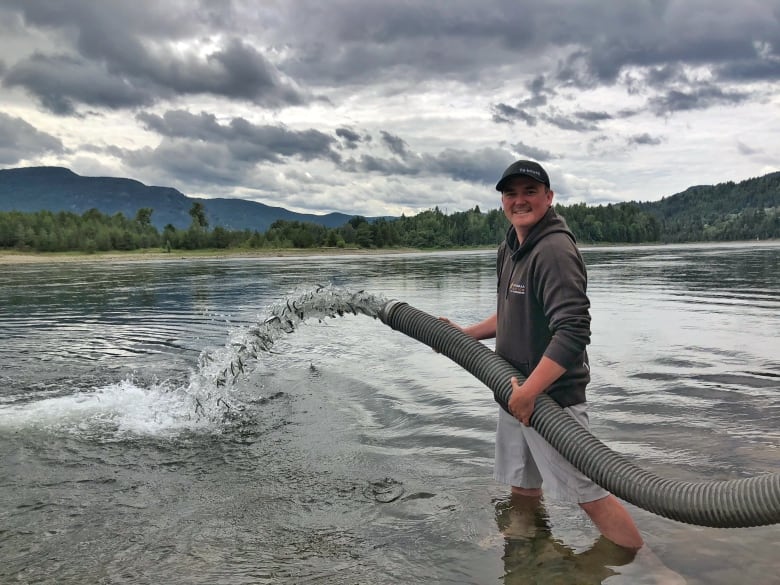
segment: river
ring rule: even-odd
[[[495,254],[482,251],[352,256],[64,263],[2,266],[0,285],[0,583],[61,584],[464,583],[613,584],[654,582],[655,572],[606,545],[578,507],[549,500],[523,535],[510,535],[514,521],[505,488],[492,480],[492,465],[496,407],[489,389],[445,357],[366,315],[310,316],[236,368],[239,349],[279,306],[324,288],[402,300],[426,312],[467,324],[489,315],[495,305]],[[695,481],[743,478],[780,469],[780,242],[741,244],[584,248],[592,307],[590,411],[592,432],[613,449],[660,476]],[[719,529],[690,526],[627,505],[656,559],[694,585],[780,584],[780,527]],[[229,384],[214,383],[213,371],[231,372]]]

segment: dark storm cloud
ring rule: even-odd
[[[774,56],[774,59],[750,60],[752,61],[730,63],[718,68],[718,74],[721,79],[726,79],[734,81],[754,81],[769,80],[780,81],[780,56]]]
[[[510,153],[504,150],[492,148],[486,148],[475,151],[468,151],[457,149],[446,149],[435,157],[425,157],[430,159],[429,168],[457,180],[491,184],[496,182],[506,168],[515,159]]]
[[[158,147],[133,150],[115,148],[111,153],[131,167],[160,170],[180,184],[198,184],[239,185],[254,173],[259,165],[270,163],[279,164],[300,161],[327,160],[336,163],[340,163],[340,156],[333,148],[339,143],[335,137],[316,130],[292,130],[284,126],[258,125],[237,116],[226,123],[221,123],[213,114],[203,113],[196,115],[186,111],[168,111],[162,116],[145,113],[135,116],[147,130],[160,134],[163,138]]]
[[[578,118],[585,121],[596,122],[613,119],[613,116],[606,112],[584,111],[580,111],[582,112],[577,112],[573,115]]]
[[[322,159],[339,160],[339,155],[332,149],[336,142],[334,137],[317,130],[296,131],[282,126],[260,125],[253,124],[243,118],[233,118],[228,124],[221,124],[213,114],[203,113],[196,115],[186,111],[168,111],[162,116],[144,113],[138,115],[137,119],[147,128],[169,138],[222,145],[239,160],[250,162],[258,162],[262,161],[279,162],[284,158],[296,157],[305,160]]]
[[[421,174],[422,170],[419,165],[412,164],[394,159],[389,159],[381,158],[370,155],[361,155],[358,159],[347,159],[342,166],[342,170],[353,173],[376,173],[381,175],[394,176],[408,176]]]
[[[627,67],[662,67],[668,64],[713,65],[730,63],[734,59],[758,60],[755,42],[780,46],[780,14],[767,2],[740,4],[718,0],[708,3],[705,17],[699,4],[664,1],[584,3],[571,1],[534,1],[498,0],[477,5],[467,1],[413,3],[337,0],[325,3],[312,0],[286,1],[286,22],[307,31],[306,39],[301,39],[284,66],[297,76],[314,81],[327,79],[354,82],[395,77],[401,69],[414,81],[428,76],[467,79],[495,75],[496,66],[515,65],[519,71],[533,72],[535,59],[564,45],[575,48],[549,75],[560,82],[581,88],[614,83]],[[278,40],[289,38],[293,31],[283,27],[276,31]]]
[[[63,153],[63,146],[60,140],[48,134],[39,131],[23,119],[5,114],[0,111],[0,164],[7,165],[13,165],[27,158],[31,158],[49,153]]]
[[[680,74],[679,66],[709,66],[714,72],[720,66],[735,62],[755,62],[763,59],[756,49],[757,44],[776,46],[780,39],[780,12],[772,7],[772,2],[735,3],[721,0],[707,4],[706,17],[697,4],[678,2],[605,3],[595,9],[590,4],[582,4],[582,12],[573,7],[573,13],[582,19],[579,26],[571,22],[569,40],[583,47],[567,57],[558,74],[558,79],[582,87],[613,83],[627,67],[654,68],[656,74]],[[589,44],[582,35],[588,30],[593,35]],[[659,83],[659,79],[650,78],[649,82]],[[594,18],[602,20],[601,24],[595,23]]]
[[[730,91],[725,91],[715,85],[705,85],[688,91],[672,90],[663,95],[650,99],[650,105],[657,115],[663,115],[677,111],[703,109],[717,105],[731,105],[743,102],[750,98],[750,94],[746,92]]]
[[[655,87],[682,73],[682,66],[707,66],[720,79],[778,79],[778,48],[780,44],[780,12],[774,2],[738,3],[712,0],[703,16],[699,4],[667,1],[585,3],[568,0],[497,0],[476,4],[470,0],[411,3],[380,0],[289,0],[273,3],[143,2],[76,0],[5,0],[6,17],[53,37],[59,52],[9,61],[10,84],[27,89],[49,108],[66,114],[81,103],[111,107],[140,106],[175,95],[206,94],[249,101],[268,108],[306,103],[309,87],[335,88],[350,84],[396,82],[414,83],[441,80],[496,80],[498,75],[507,75],[507,80],[529,78],[528,95],[516,104],[496,104],[493,113],[495,121],[535,123],[536,110],[550,98],[550,88],[612,85],[631,67],[649,71],[638,79]],[[75,70],[79,78],[95,82],[103,90],[95,92],[68,82],[59,85],[54,63],[75,59],[66,69]]]
[[[644,80],[645,84],[651,87],[661,88],[673,83],[689,83],[689,79],[684,70],[679,64],[668,64],[661,66],[648,68]]]
[[[155,175],[162,173],[168,177],[173,184],[190,185],[212,185],[235,186],[243,183],[255,167],[255,163],[234,159],[223,145],[195,142],[176,141],[165,139],[155,148],[145,148],[137,150],[121,150],[117,153],[124,163],[133,168],[152,170]]]
[[[54,113],[62,115],[75,115],[77,103],[112,108],[132,107],[151,104],[155,98],[150,92],[123,82],[123,80],[109,75],[99,65],[80,59],[64,56],[48,56],[37,54],[11,68],[2,82],[7,87],[21,86],[37,97],[43,106]]]
[[[576,115],[573,117],[561,114],[557,114],[555,115],[544,115],[543,119],[549,123],[563,130],[580,132],[591,131],[598,129],[596,125],[580,119],[575,119]]]
[[[341,128],[337,128],[335,132],[338,137],[342,139],[345,144],[345,147],[352,150],[357,149],[359,144],[363,140],[360,134],[354,131],[347,128]]]
[[[518,153],[524,158],[528,158],[543,162],[554,159],[558,157],[548,150],[528,145],[521,142],[511,145],[513,150]]]
[[[492,120],[497,123],[511,124],[517,121],[525,122],[529,126],[535,126],[538,121],[538,117],[528,114],[526,111],[504,103],[499,103],[492,106]]]
[[[402,158],[406,158],[409,154],[408,149],[408,144],[402,138],[385,131],[380,131],[382,141],[392,153]]]
[[[93,2],[75,1],[66,3],[26,0],[12,3],[29,25],[45,31],[51,29],[72,42],[77,55],[36,55],[22,59],[13,66],[5,80],[6,85],[21,86],[38,98],[44,107],[59,113],[70,113],[80,103],[111,108],[141,106],[175,95],[207,94],[248,101],[268,107],[302,104],[308,98],[292,81],[286,79],[261,52],[229,31],[219,37],[219,44],[203,54],[191,45],[202,34],[207,37],[202,15],[196,10],[180,13],[176,6],[110,1]],[[171,42],[190,42],[188,47],[172,47]],[[92,91],[82,82],[89,82],[100,89]],[[57,72],[57,64],[65,65],[65,74]],[[80,83],[66,79],[72,72]]]
[[[364,155],[357,159],[349,159],[341,166],[344,171],[355,173],[373,173],[390,176],[396,175],[434,177],[439,176],[458,181],[466,181],[487,184],[491,184],[515,158],[507,150],[492,148],[485,148],[474,151],[469,151],[458,149],[446,149],[437,154],[409,154],[404,160],[379,158],[374,156]]]
[[[548,87],[546,78],[542,75],[537,75],[526,84],[529,95],[527,95],[514,106],[504,103],[499,103],[491,105],[492,117],[493,121],[497,123],[506,123],[511,124],[518,120],[524,122],[529,126],[535,126],[538,121],[538,117],[535,111],[548,104],[548,96],[554,95],[554,91]]]

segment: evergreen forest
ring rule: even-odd
[[[139,208],[134,217],[127,217],[120,212],[110,215],[93,208],[81,214],[64,211],[0,212],[0,248],[41,252],[79,251],[88,253],[102,251],[127,251],[155,248],[165,250],[323,248],[397,248],[440,249],[495,246],[503,239],[508,223],[500,208],[484,212],[478,208],[446,215],[436,208],[409,217],[369,219],[356,215],[339,227],[331,228],[312,222],[277,220],[264,233],[256,230],[231,230],[221,226],[210,227],[202,203],[194,202],[190,211],[191,222],[188,228],[177,228],[170,224],[159,230],[152,224],[153,208]],[[582,204],[556,205],[556,211],[564,217],[581,244],[621,244],[753,240],[780,238],[780,172],[741,182],[691,188],[682,193],[651,203],[632,202],[594,206]]]

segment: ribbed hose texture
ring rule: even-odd
[[[599,441],[564,411],[545,393],[537,398],[530,424],[572,464],[595,482],[613,494],[643,509],[664,517],[695,525],[722,528],[732,528],[770,525],[780,523],[780,472],[736,480],[689,482],[664,479],[638,467]],[[506,409],[512,390],[510,379],[514,375],[522,382],[522,374],[488,347],[441,320],[399,301],[390,301],[381,309],[379,317],[385,324],[425,344],[459,364],[491,389],[497,402]]]

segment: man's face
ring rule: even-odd
[[[503,188],[502,195],[502,205],[504,213],[522,240],[534,225],[539,222],[546,213],[552,202],[554,193],[543,184],[529,177],[519,176],[510,179]]]

